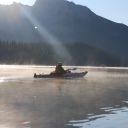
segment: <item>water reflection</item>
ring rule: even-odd
[[[5,78],[1,77],[0,79],[0,83],[5,82]]]
[[[11,127],[4,125],[0,125],[0,128],[11,128]]]
[[[116,128],[114,127],[119,128],[127,128],[128,126],[128,107],[124,107],[120,108],[106,108],[105,107],[104,112],[110,112],[106,114],[105,114],[90,116],[89,116],[84,120],[70,121],[68,125],[75,127],[82,128]]]
[[[23,124],[24,128],[31,128],[31,122],[29,121],[25,122],[23,122]]]

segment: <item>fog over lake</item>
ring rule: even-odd
[[[88,74],[84,78],[74,79],[34,79],[33,76],[34,73],[49,73],[54,70],[54,66],[25,66],[13,65],[9,66],[5,65],[0,65],[0,124],[0,128],[112,128],[127,128],[128,124],[128,68],[118,68],[96,67],[76,67],[79,69],[75,72],[88,71]],[[69,68],[68,66],[64,68]]]

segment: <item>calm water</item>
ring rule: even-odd
[[[53,70],[53,67],[29,66],[9,66],[1,65],[0,68],[0,128],[128,128],[128,69],[104,68],[87,68],[79,67],[78,71],[88,70],[89,71],[88,75],[83,78],[77,79],[33,79],[33,73],[40,73],[44,72],[47,73]]]

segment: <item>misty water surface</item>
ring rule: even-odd
[[[105,68],[95,68],[79,67],[78,71],[88,70],[90,72],[84,78],[76,79],[33,79],[33,73],[47,73],[51,72],[54,68],[53,67],[37,66],[11,66],[1,65],[0,68],[0,128],[71,128],[75,127],[82,128],[121,128],[127,128],[128,124],[128,74],[127,69]]]

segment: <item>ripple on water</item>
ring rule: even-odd
[[[23,124],[24,128],[31,128],[31,121],[25,121],[27,122],[23,122]]]
[[[127,107],[119,108],[115,108],[109,107],[111,108],[100,108],[106,112],[110,112],[109,114],[105,114],[90,116],[86,117],[88,118],[84,120],[77,120],[69,121],[69,124],[67,124],[74,127],[83,128],[107,128],[111,127],[112,128],[128,128],[128,109]]]

